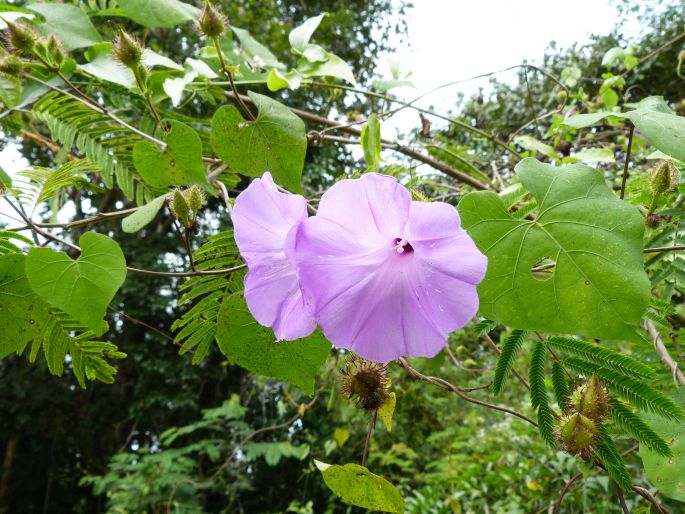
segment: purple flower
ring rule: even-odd
[[[340,181],[322,196],[317,215],[300,223],[295,239],[295,261],[304,298],[329,340],[338,347],[350,349],[366,359],[384,363],[402,356],[434,356],[445,345],[448,334],[466,324],[478,310],[476,286],[485,274],[488,261],[461,227],[457,210],[448,204],[411,201],[410,194],[395,178],[370,172],[360,179]]]
[[[273,328],[277,340],[283,339],[290,340],[305,337],[314,331],[316,323],[305,309],[296,271],[290,259],[296,225],[307,218],[307,200],[302,196],[279,192],[269,172],[256,179],[237,197],[232,215],[235,240],[249,270],[245,278],[245,296],[248,308],[258,323]]]

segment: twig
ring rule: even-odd
[[[647,331],[652,339],[656,353],[658,354],[661,360],[671,371],[672,377],[677,387],[678,386],[685,384],[685,377],[678,367],[678,365],[671,356],[663,342],[662,338],[654,324],[648,320],[644,322],[644,327]]]
[[[570,479],[567,482],[565,486],[561,492],[560,496],[554,506],[553,514],[559,514],[561,507],[562,502],[564,497],[570,489],[573,484],[584,475],[582,472],[579,472]]]
[[[406,359],[402,357],[398,361],[400,366],[404,368],[412,378],[424,381],[450,391],[454,393],[462,399],[468,402],[515,416],[527,422],[536,427],[538,426],[536,422],[523,414],[503,406],[491,404],[467,395],[458,387],[443,379],[437,377],[424,375],[415,369],[411,367]]]
[[[618,484],[615,484],[615,488],[619,499],[619,503],[622,509],[624,514],[630,514],[630,512],[628,508],[626,503],[624,494],[621,488]]]
[[[685,32],[682,32],[670,40],[664,43],[653,50],[640,59],[637,65],[630,69],[623,72],[620,76],[624,77],[632,71],[635,70],[643,63],[647,60],[663,50],[676,43],[685,37]]]
[[[370,442],[373,431],[375,427],[377,415],[377,410],[374,410],[371,415],[371,417],[367,431],[363,452],[362,457],[361,465],[366,467],[366,462],[367,460]]]
[[[623,200],[625,193],[625,189],[628,176],[628,171],[629,163],[631,152],[634,130],[634,126],[631,122],[627,150],[625,160],[620,193],[620,199]]]
[[[660,504],[652,494],[647,490],[641,487],[637,486],[633,486],[632,490],[640,495],[647,500],[652,504],[659,514],[670,514],[668,510]]]
[[[216,52],[220,61],[222,71],[226,75],[229,80],[233,95],[244,115],[251,121],[255,121],[255,117],[243,100],[237,89],[232,73],[227,66],[224,59],[223,52],[220,45],[218,37],[214,37],[213,40]]]

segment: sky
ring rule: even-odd
[[[407,18],[411,48],[398,45],[396,54],[412,71],[411,78],[417,89],[404,88],[392,92],[408,101],[440,85],[519,64],[525,60],[532,63],[541,61],[548,43],[554,39],[562,49],[578,42],[587,42],[591,33],[607,34],[617,22],[617,10],[611,0],[573,0],[572,4],[555,0],[481,0],[468,2],[461,0],[414,0],[414,7]],[[428,96],[417,105],[446,112],[454,106],[460,91],[467,94],[477,91],[479,86],[487,86],[487,78],[450,87]],[[7,145],[0,153],[0,164],[10,175],[26,168],[28,164],[13,145]],[[401,126],[416,126],[416,114],[405,110],[391,123],[384,135],[388,135]],[[389,74],[386,55],[378,64],[378,72]],[[515,72],[497,76],[503,80],[514,77]],[[407,124],[403,116],[411,117]]]

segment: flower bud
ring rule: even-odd
[[[61,67],[65,59],[65,55],[60,41],[52,34],[47,38],[47,51],[51,60],[57,67]]]
[[[10,48],[18,52],[28,54],[32,52],[38,39],[38,35],[32,27],[24,23],[14,23],[8,22],[5,37],[5,41]]]
[[[597,427],[593,421],[579,413],[575,413],[561,419],[559,427],[559,437],[567,451],[573,454],[588,454],[595,442],[598,432]]]
[[[217,38],[223,36],[227,29],[229,24],[228,18],[217,10],[213,5],[206,3],[198,21],[198,25],[200,32],[209,38]]]
[[[189,212],[189,206],[185,196],[180,189],[174,189],[169,200],[169,207],[172,213],[177,220],[186,227],[190,225]]]
[[[678,187],[680,178],[680,173],[677,167],[670,160],[659,160],[654,166],[648,177],[648,186],[650,190],[654,195],[658,195],[675,190]]]
[[[20,77],[24,70],[24,64],[22,60],[17,56],[12,54],[8,54],[0,57],[0,73],[8,76],[15,77]]]
[[[600,381],[597,373],[594,373],[590,379],[584,384],[574,390],[571,396],[570,402],[576,411],[585,417],[600,423],[607,416],[609,408],[609,394]]]
[[[132,69],[141,64],[142,59],[143,49],[139,41],[133,36],[122,30],[115,38],[112,44],[112,50],[114,58],[122,64]]]
[[[188,205],[196,216],[198,212],[206,202],[206,198],[204,190],[197,186],[193,185],[187,190],[185,194]]]
[[[369,361],[359,357],[353,356],[341,371],[341,393],[349,399],[355,401],[357,405],[366,410],[377,410],[389,396],[388,390],[389,380],[387,377],[387,366]]]

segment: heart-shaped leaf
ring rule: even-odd
[[[304,123],[284,105],[268,97],[251,92],[249,95],[259,112],[256,121],[246,121],[234,106],[222,106],[215,114],[212,121],[211,141],[215,152],[233,171],[249,176],[257,177],[267,171],[271,172],[276,182],[292,191],[301,191],[301,177],[306,152],[307,142]]]
[[[398,513],[404,512],[405,502],[398,490],[389,482],[383,478],[370,472],[367,468],[356,464],[331,465],[315,460],[315,464],[322,474],[324,481],[329,488],[346,503],[375,511]]]
[[[49,304],[58,308],[99,335],[103,333],[102,321],[107,307],[124,281],[126,274],[126,264],[124,255],[117,243],[108,237],[94,232],[87,232],[80,237],[81,255],[75,262],[66,253],[44,248],[31,248],[26,260],[26,273],[30,286],[39,297]]]
[[[331,345],[318,331],[308,337],[293,341],[276,342],[272,330],[259,325],[249,312],[242,293],[235,293],[224,298],[219,312],[216,339],[221,351],[230,361],[255,373],[284,380],[299,387],[309,394],[314,394],[315,376],[328,356]]]
[[[538,213],[533,220],[513,216],[498,195],[491,192],[476,192],[465,195],[458,207],[465,228],[488,259],[488,270],[485,278],[478,288],[481,315],[516,328],[583,335],[599,338],[622,339],[640,339],[635,330],[649,302],[650,282],[643,268],[643,243],[644,221],[637,208],[620,200],[606,184],[601,173],[593,168],[576,164],[557,168],[531,158],[522,160],[515,168],[521,182],[537,201]]]
[[[167,147],[163,149],[150,141],[139,141],[133,148],[133,161],[136,169],[145,182],[155,187],[163,187],[196,184],[207,184],[202,159],[202,145],[199,135],[190,127],[176,120],[166,121],[171,129],[166,135]]]
[[[21,351],[31,341],[42,333],[49,321],[50,315],[47,304],[40,299],[32,290],[26,277],[25,268],[26,257],[21,254],[11,254],[0,257],[0,321],[0,358],[16,351]]]

